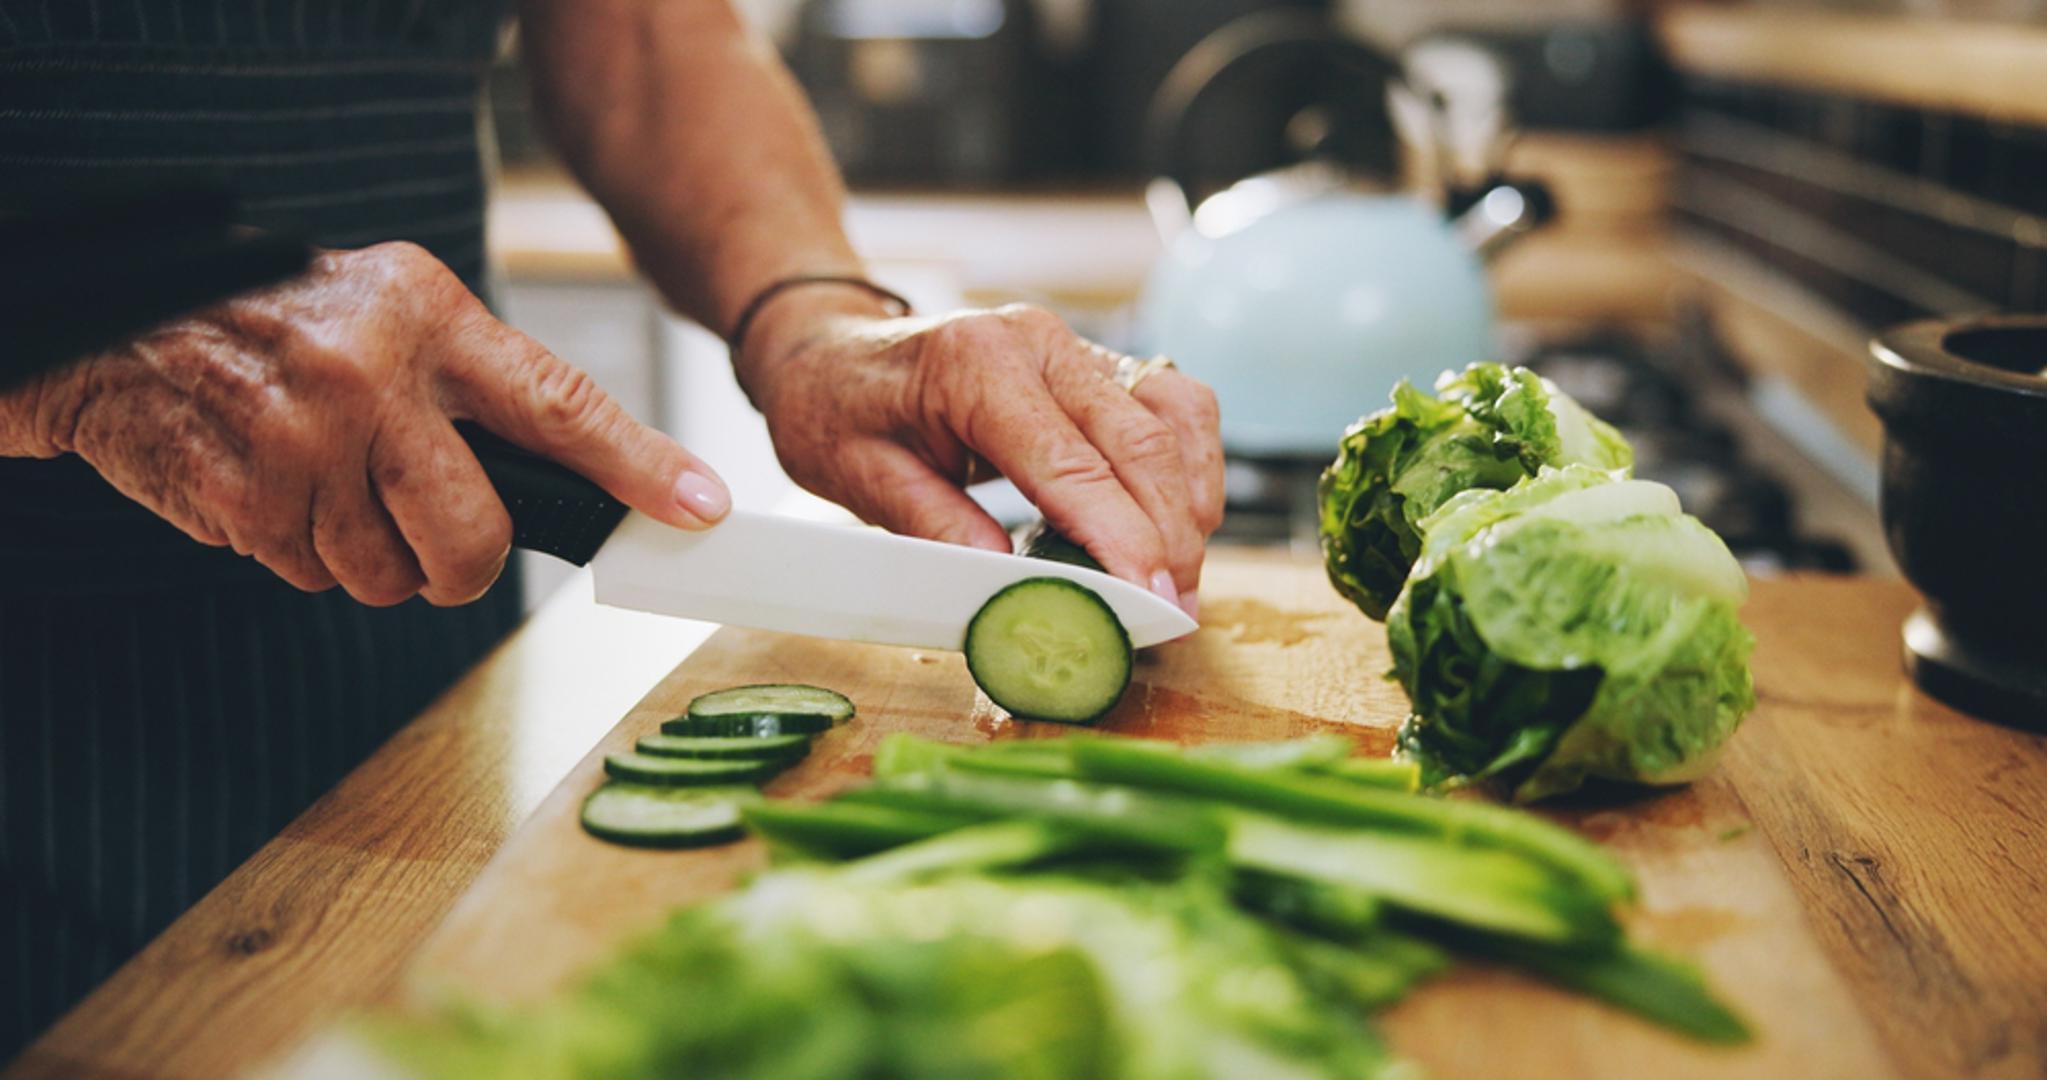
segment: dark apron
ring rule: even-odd
[[[518,582],[507,579],[476,605],[445,611],[415,601],[382,611],[359,606],[340,591],[304,595],[233,553],[197,544],[117,494],[76,458],[49,462],[0,460],[0,1059],[2,1063],[272,836],[485,653],[519,618]],[[483,273],[484,165],[478,133],[479,88],[503,15],[491,0],[0,0],[0,205],[98,185],[198,177],[225,179],[239,191],[252,223],[291,228],[334,248],[405,238],[426,246],[479,291]]]

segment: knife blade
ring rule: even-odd
[[[1198,625],[1175,604],[1108,574],[1078,566],[896,535],[868,527],[832,525],[737,510],[712,529],[696,532],[676,529],[627,509],[594,484],[558,463],[533,455],[471,424],[459,424],[514,521],[514,545],[592,567],[599,603],[731,625],[871,643],[951,650],[962,648],[967,625],[983,603],[1007,585],[1032,577],[1060,577],[1092,589],[1115,613],[1137,648],[1190,634]]]
[[[1191,632],[1197,625],[1178,607],[1128,582],[1082,567],[891,534],[877,529],[819,523],[736,510],[714,528],[699,533],[676,529],[640,514],[629,514],[591,561],[599,603],[734,625],[871,643],[951,650],[961,649],[968,624],[983,603],[1006,586],[1032,577],[1060,577],[1090,588],[1112,608],[1136,647],[1153,645]]]

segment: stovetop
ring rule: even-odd
[[[1751,573],[1768,574],[1799,570],[1850,572],[1859,568],[1854,548],[1837,537],[1800,528],[1799,493],[1769,462],[1782,462],[1783,447],[1761,447],[1736,375],[1698,350],[1672,346],[1653,349],[1623,334],[1597,334],[1570,342],[1540,346],[1513,360],[1539,372],[1595,414],[1615,425],[1636,449],[1636,475],[1672,486],[1686,509],[1720,534]],[[1216,538],[1219,542],[1282,546],[1312,551],[1317,545],[1315,481],[1327,460],[1238,458],[1227,463],[1228,514]]]

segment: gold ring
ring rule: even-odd
[[[1134,394],[1139,384],[1158,371],[1177,368],[1172,360],[1162,355],[1142,360],[1127,356],[1119,357],[1111,374],[1111,379],[1124,390]]]

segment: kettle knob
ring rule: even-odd
[[[1556,213],[1555,201],[1547,185],[1538,180],[1516,179],[1495,175],[1479,185],[1450,191],[1446,207],[1453,231],[1467,248],[1482,259],[1490,260],[1516,240],[1553,220]]]

